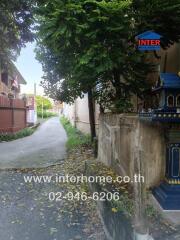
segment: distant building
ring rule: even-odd
[[[0,94],[1,96],[5,96],[13,98],[19,98],[20,90],[20,85],[22,84],[26,84],[26,82],[25,80],[14,64],[15,63],[10,62],[4,67],[1,66],[0,69]]]
[[[0,134],[4,134],[13,133],[18,131],[21,130],[26,127],[26,103],[24,99],[20,99],[20,85],[22,84],[26,84],[25,80],[14,64],[11,62],[0,68]]]

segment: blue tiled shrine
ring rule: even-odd
[[[155,87],[153,87],[152,92],[158,101],[158,106],[148,110],[149,111],[142,110],[139,114],[140,119],[143,120],[163,122],[179,122],[180,124],[180,78],[178,75],[171,73],[161,73],[159,79],[159,81],[157,82]]]
[[[161,73],[158,81],[152,90],[152,94],[156,96],[157,101],[157,105],[147,111],[142,110],[139,114],[140,119],[143,120],[162,123],[162,126],[166,127],[165,133],[166,137],[166,157],[165,155],[166,168],[164,181],[157,187],[153,188],[153,194],[163,209],[168,210],[180,210],[180,123],[180,78],[178,75],[171,73]],[[163,123],[167,123],[164,126]]]
[[[169,184],[166,182],[162,182],[159,186],[153,189],[153,194],[154,196],[157,200],[161,206],[164,210],[180,210],[180,186],[178,185]]]

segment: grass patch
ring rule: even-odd
[[[17,139],[26,137],[31,135],[35,132],[36,128],[26,128],[16,133],[11,134],[7,133],[0,134],[0,142],[6,141],[4,142],[12,141]]]
[[[57,116],[57,114],[55,113],[50,112],[46,111],[43,112],[43,117],[44,119]],[[37,111],[37,114],[38,118],[42,118],[42,111]]]
[[[84,134],[76,128],[72,126],[72,125],[67,118],[63,117],[61,117],[60,120],[67,133],[68,137],[68,141],[67,141],[66,145],[69,150],[80,147],[81,146],[90,146],[91,144],[91,140],[90,135],[86,134]]]

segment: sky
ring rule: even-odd
[[[36,83],[37,96],[38,95],[43,95],[44,93],[43,89],[40,85],[39,87],[40,81],[42,80],[41,78],[43,75],[42,67],[40,63],[35,59],[35,55],[34,51],[36,43],[35,42],[33,43],[28,43],[25,48],[22,49],[20,55],[15,63],[15,64],[19,71],[22,75],[26,81],[28,83],[25,85],[21,85],[21,93],[32,94],[34,93],[34,84]]]

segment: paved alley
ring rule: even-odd
[[[24,168],[33,168],[46,167],[58,163],[65,158],[66,150],[65,145],[67,138],[65,131],[60,122],[58,117],[55,117],[48,120],[40,126],[34,134],[28,137],[20,139],[10,142],[0,143],[0,169]]]

